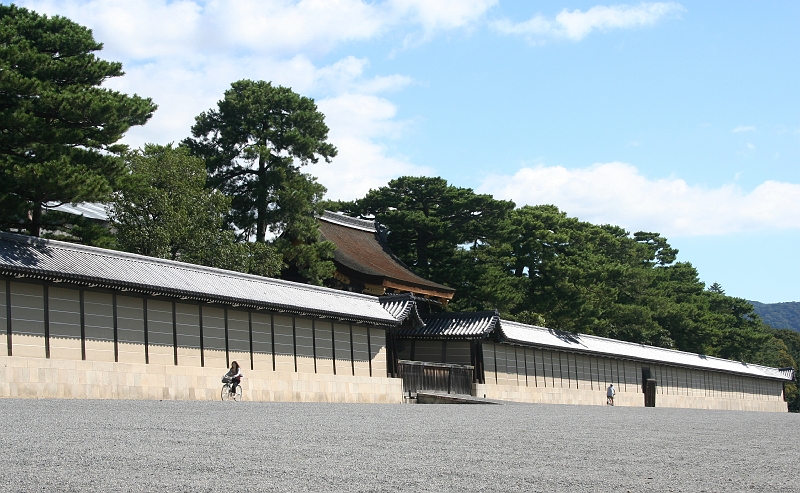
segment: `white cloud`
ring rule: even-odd
[[[733,133],[752,132],[756,131],[756,127],[754,126],[747,126],[741,125],[739,126],[738,126],[732,130]]]
[[[656,231],[669,236],[717,235],[738,232],[800,228],[800,184],[766,181],[750,192],[743,191],[738,185],[728,184],[715,188],[693,186],[678,178],[652,180],[642,176],[634,165],[618,162],[611,162],[580,169],[569,169],[559,166],[543,166],[522,168],[512,176],[488,176],[478,190],[505,199],[513,199],[518,205],[554,204],[571,215],[590,222],[618,224],[632,231]]]
[[[96,38],[106,43],[105,55],[143,62],[161,56],[177,56],[195,58],[201,52],[205,55],[238,52],[290,56],[300,53],[326,53],[342,43],[375,38],[393,29],[411,30],[422,29],[426,40],[436,33],[469,26],[481,18],[498,0],[442,0],[434,2],[422,0],[387,0],[379,3],[362,0],[210,0],[206,2],[198,0],[24,0],[19,4],[40,12],[63,15],[77,22],[92,27]]]
[[[605,31],[613,29],[619,29],[649,26],[668,16],[676,15],[685,10],[680,4],[673,2],[658,2],[635,5],[593,6],[585,12],[577,9],[572,11],[564,9],[552,19],[538,14],[527,21],[516,23],[508,19],[502,19],[493,23],[493,27],[502,34],[519,35],[523,36],[534,42],[541,42],[546,39],[560,39],[565,38],[578,42],[596,30]]]
[[[370,189],[384,186],[390,179],[403,175],[429,175],[435,173],[431,169],[415,165],[404,156],[390,152],[386,145],[378,143],[383,138],[392,138],[398,136],[408,122],[399,122],[395,119],[397,110],[396,106],[387,100],[374,95],[354,94],[344,94],[339,96],[319,101],[319,107],[326,116],[326,121],[331,129],[329,139],[338,149],[339,153],[332,164],[322,162],[308,167],[308,172],[318,177],[320,182],[328,188],[327,198],[338,200],[351,200],[365,195]]]
[[[489,9],[498,3],[498,0],[391,0],[390,3],[395,11],[402,15],[406,15],[423,27],[426,32],[431,32],[441,30],[448,30],[467,26],[482,18]]]
[[[127,76],[107,81],[108,88],[151,97],[160,107],[148,125],[132,128],[123,141],[136,148],[148,142],[164,143],[177,142],[188,136],[196,115],[215,106],[233,81],[241,79],[267,80],[291,88],[300,94],[315,96],[331,130],[328,138],[340,151],[332,163],[322,163],[306,168],[329,189],[328,198],[353,199],[401,174],[432,174],[430,169],[418,167],[386,144],[410,123],[396,120],[397,107],[379,94],[400,90],[415,82],[403,74],[368,75],[369,59],[350,56],[320,67],[313,59],[345,43],[375,39],[394,29],[423,42],[440,32],[469,27],[479,20],[498,0],[386,0],[378,3],[365,0],[137,0],[23,0],[22,5],[48,15],[63,15],[92,29],[96,40],[104,42],[103,58],[122,61]]]

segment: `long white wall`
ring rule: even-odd
[[[783,401],[783,384],[778,381],[731,374],[602,357],[500,344],[484,343],[483,350],[485,369],[486,393],[498,398],[512,398],[516,400],[558,402],[561,394],[563,403],[605,404],[606,388],[613,383],[617,391],[617,402],[621,405],[644,406],[643,369],[656,381],[656,407],[691,407],[729,409],[787,411],[787,404]]]
[[[483,349],[485,384],[477,386],[475,394],[482,397],[529,402],[605,405],[606,388],[612,383],[617,390],[617,405],[644,406],[643,369],[647,369],[656,381],[656,407],[673,407],[784,411],[788,409],[783,399],[783,385],[778,381],[718,372],[556,351],[484,342]],[[403,340],[399,358],[440,363],[471,364],[469,343],[464,341],[421,340]]]
[[[387,379],[385,333],[382,328],[302,316],[151,297],[137,296],[127,292],[108,292],[58,284],[0,278],[0,357],[12,357],[16,365],[37,360],[101,362],[118,364],[117,370],[122,371],[129,365],[150,365],[155,368],[198,369],[209,369],[199,372],[186,370],[185,375],[223,374],[233,361],[238,361],[247,378],[248,371],[262,379],[276,378],[286,380],[290,374],[329,375],[319,381],[336,377]],[[24,372],[11,373],[7,378],[24,378]],[[43,368],[53,367],[50,363],[40,363]],[[198,389],[197,396],[207,394]],[[212,394],[218,390],[213,384]]]

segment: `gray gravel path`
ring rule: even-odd
[[[154,492],[235,491],[440,491],[645,492],[649,491],[722,492],[740,491],[799,492],[800,415],[688,410],[540,405],[373,405],[223,402],[32,400],[0,399],[0,491],[150,491]]]

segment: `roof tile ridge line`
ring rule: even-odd
[[[187,296],[187,298],[199,301],[220,300],[224,303],[236,304],[254,307],[259,306],[269,310],[279,310],[284,312],[304,315],[315,313],[323,316],[340,318],[344,320],[351,320],[370,321],[380,325],[391,320],[398,322],[392,315],[388,313],[389,319],[380,319],[370,316],[361,316],[350,313],[321,309],[295,306],[280,302],[272,302],[240,297],[212,294],[194,290],[164,287],[154,287],[150,285],[140,283],[96,278],[84,275],[71,275],[53,276],[51,271],[41,270],[31,273],[34,269],[27,267],[16,268],[0,266],[0,274],[5,270],[10,273],[23,272],[27,275],[34,275],[51,278],[58,277],[73,282],[83,283],[90,282],[107,288],[116,289],[123,287],[135,292],[155,294],[161,296]]]
[[[771,367],[728,359],[680,350],[626,341],[603,337],[599,336],[580,333],[573,333],[565,331],[559,331],[579,336],[597,340],[606,341],[632,346],[649,348],[674,354],[677,353],[692,356],[699,356],[708,359],[725,362],[730,362],[749,367],[761,368],[775,370],[780,370],[777,368]],[[519,322],[503,320],[502,322],[507,322],[525,327],[541,329],[547,331],[559,329],[551,329],[546,327],[536,326],[525,324]]]
[[[374,296],[308,284],[304,284],[286,280],[261,276],[218,268],[165,259],[126,252],[44,238],[6,232],[0,232],[0,239],[5,239],[19,243],[23,243],[34,246],[46,246],[53,245],[67,250],[76,251],[98,256],[115,257],[141,263],[160,264],[188,271],[196,271],[203,272],[221,277],[236,278],[268,284],[276,284],[295,289],[317,291],[352,298],[375,299]],[[42,272],[55,272],[44,269],[33,268]]]
[[[319,219],[328,222],[339,225],[372,232],[377,232],[378,228],[377,222],[375,220],[363,219],[350,216],[331,211],[325,210],[321,216],[318,216]]]
[[[431,313],[425,314],[425,318],[445,318],[449,316],[453,318],[467,318],[467,316],[473,315],[477,316],[483,314],[487,315],[492,314],[493,317],[497,316],[499,321],[499,313],[495,310],[481,310],[483,311],[469,312],[451,312]]]

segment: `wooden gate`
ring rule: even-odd
[[[469,365],[445,364],[405,360],[398,360],[398,369],[403,382],[403,393],[409,397],[415,397],[418,391],[428,391],[445,392],[449,394],[455,394],[472,395],[472,384],[474,367]]]

